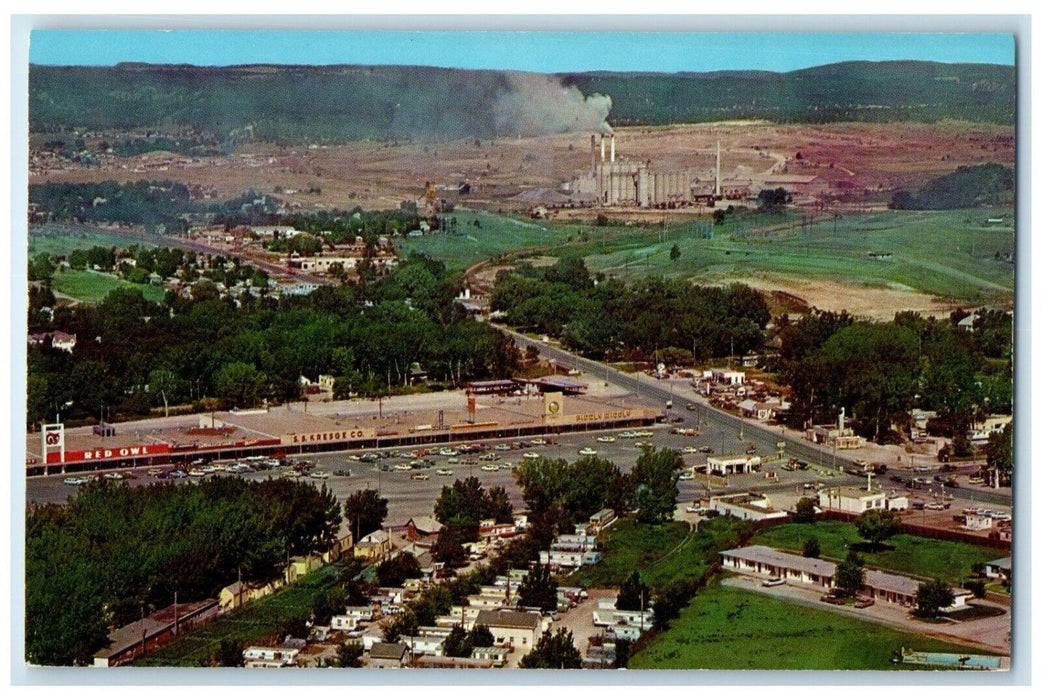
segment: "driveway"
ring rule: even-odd
[[[597,627],[593,624],[593,613],[597,608],[598,600],[605,598],[614,601],[618,595],[618,591],[614,589],[588,589],[588,598],[566,612],[560,614],[560,619],[552,623],[550,630],[563,627],[572,632],[575,644],[581,654],[585,655],[589,645],[589,637],[603,634],[605,628]]]

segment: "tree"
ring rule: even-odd
[[[235,406],[244,407],[253,405],[260,394],[263,386],[266,382],[266,376],[251,363],[237,361],[224,364],[214,376],[215,389],[219,397],[228,400]]]
[[[949,585],[939,579],[934,579],[920,584],[917,591],[916,617],[936,618],[942,608],[950,606],[954,601],[953,591]]]
[[[337,651],[332,661],[332,666],[340,668],[358,668],[362,667],[362,657],[364,650],[361,644],[342,642],[337,647]]]
[[[443,646],[443,652],[446,657],[469,657],[474,647],[469,638],[469,636],[464,630],[460,624],[454,625]]]
[[[1013,422],[1006,424],[999,433],[994,433],[989,437],[986,447],[987,463],[989,468],[998,470],[1001,483],[1009,483],[1012,477],[1013,462]]]
[[[864,582],[864,570],[863,561],[854,551],[850,551],[845,561],[840,563],[836,566],[835,579],[835,587],[843,591],[849,596],[855,595],[862,589]]]
[[[891,537],[899,531],[900,520],[893,511],[874,509],[863,512],[854,522],[860,536],[870,543],[872,550],[878,549],[885,540]]]
[[[468,641],[474,648],[481,647],[489,647],[494,645],[495,639],[488,626],[484,625],[475,625],[468,635]]]
[[[670,251],[670,260],[674,262],[681,257],[681,251],[678,244],[674,244]]]
[[[797,502],[794,510],[793,521],[797,523],[805,523],[814,522],[816,518],[816,514],[817,500],[810,497],[803,497]]]
[[[518,589],[518,599],[520,607],[535,607],[545,612],[557,610],[557,583],[552,574],[548,565],[536,565],[530,572],[525,575]]]
[[[677,484],[679,473],[684,467],[683,460],[676,451],[668,449],[645,449],[637,460],[632,473],[632,478],[635,485],[634,504],[638,510],[638,521],[655,524],[671,520],[674,514],[678,492]]]
[[[654,616],[654,625],[657,630],[668,630],[670,622],[678,617],[680,613],[696,593],[698,582],[694,579],[683,579],[669,584],[661,590],[657,592],[653,600]]]
[[[643,582],[638,571],[634,570],[629,578],[622,584],[615,604],[617,610],[627,610],[634,611],[647,609],[651,602],[648,586]]]
[[[376,490],[367,489],[357,491],[346,498],[343,505],[344,518],[350,527],[356,541],[369,534],[382,528],[382,524],[388,513],[387,507],[388,499],[382,498]]]
[[[473,533],[477,532],[473,527],[457,525],[445,525],[441,529],[431,551],[434,560],[443,563],[448,567],[455,568],[463,565],[466,561],[466,552],[463,543],[473,539]]]
[[[407,607],[403,612],[392,617],[383,627],[383,635],[384,641],[392,643],[397,642],[404,636],[412,636],[416,634],[418,630],[418,625],[415,614]]]
[[[520,660],[519,668],[549,669],[576,669],[582,667],[582,656],[575,646],[572,632],[566,628],[562,627],[552,632],[548,630],[543,633],[535,647]]]
[[[821,548],[820,543],[817,537],[811,536],[803,543],[803,556],[809,558],[818,558],[821,553]]]
[[[377,569],[377,577],[381,586],[388,587],[398,587],[408,578],[418,578],[421,574],[420,567],[415,556],[408,552],[401,552],[396,556],[380,563]]]
[[[210,659],[210,665],[217,667],[237,667],[243,665],[243,652],[244,648],[242,640],[221,639],[219,645],[212,653]]]

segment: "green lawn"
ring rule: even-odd
[[[292,585],[256,602],[247,605],[179,638],[175,641],[136,661],[134,665],[147,666],[195,666],[206,665],[206,661],[223,640],[240,641],[245,645],[270,642],[279,624],[310,613],[316,595],[337,585],[337,570],[342,572],[341,581],[346,572],[354,573],[351,564],[326,566],[301,578]]]
[[[641,525],[632,520],[620,520],[598,538],[604,552],[604,559],[598,564],[578,569],[567,578],[569,585],[581,585],[589,587],[606,587],[619,586],[636,569],[653,591],[674,581],[701,577],[721,550],[734,546],[747,525],[730,519],[719,518],[704,523],[698,533],[692,533],[686,523],[671,522],[660,525]]]
[[[969,575],[972,564],[989,561],[1006,555],[1004,551],[970,544],[899,534],[886,541],[891,548],[878,552],[861,552],[867,565],[927,578],[939,577],[953,584],[959,584]],[[790,523],[762,530],[753,538],[752,543],[801,552],[805,541],[812,535],[817,537],[821,545],[821,556],[838,560],[846,557],[848,544],[855,544],[862,541],[853,524],[836,521],[821,521],[816,523],[802,524]]]
[[[713,239],[705,239],[699,222],[667,227],[664,231],[647,233],[641,245],[618,244],[590,254],[586,264],[593,270],[602,270],[628,278],[656,274],[707,282],[762,273],[835,280],[896,289],[911,289],[934,295],[976,303],[1012,301],[1013,289],[1013,265],[996,259],[994,254],[1012,252],[1015,244],[1013,228],[981,226],[986,217],[1010,213],[1002,210],[974,210],[970,211],[912,212],[890,211],[847,215],[835,221],[828,219],[804,227],[801,218],[792,215],[771,227],[761,214],[713,227]],[[869,258],[868,252],[890,252],[889,260]],[[675,262],[669,258],[674,244],[682,254]],[[776,230],[765,232],[767,225]]]
[[[630,669],[729,669],[796,670],[892,670],[898,668],[923,668],[896,666],[890,662],[893,651],[903,647],[926,651],[971,652],[975,650],[825,611],[800,606],[761,594],[728,588],[715,583],[698,594],[668,631],[660,634],[630,660]]]
[[[160,302],[165,298],[166,289],[161,286],[131,283],[112,274],[86,270],[67,270],[53,274],[52,289],[57,294],[63,294],[81,301],[91,303],[102,300],[111,291],[118,288],[130,288],[139,289],[147,300]]]
[[[116,235],[106,230],[86,225],[58,224],[31,225],[28,232],[28,249],[30,257],[39,253],[64,256],[77,249],[88,249],[95,246],[125,248],[135,244],[141,247],[153,248],[156,244],[135,238],[132,234]]]

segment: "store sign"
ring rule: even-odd
[[[171,453],[170,444],[160,443],[148,445],[130,446],[119,448],[114,448],[68,451],[64,452],[65,462],[84,462],[114,459],[124,459],[146,457]],[[47,454],[47,463],[60,462],[58,454]]]
[[[617,411],[612,411],[583,414],[579,414],[574,417],[574,422],[595,422],[628,419],[634,416],[634,410],[619,410]]]
[[[281,444],[286,445],[331,442],[350,440],[376,438],[376,429],[346,429],[332,431],[303,434],[288,434],[281,437]]]

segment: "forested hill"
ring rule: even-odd
[[[30,66],[29,115],[32,132],[61,132],[71,128],[106,129],[194,130],[225,138],[354,140],[372,138],[454,139],[601,129],[606,119],[615,125],[713,121],[728,119],[764,119],[781,122],[879,121],[959,119],[1012,125],[1015,105],[1015,69],[1009,66],[915,62],[849,62],[784,73],[758,71],[703,73],[586,73],[559,75],[404,66],[239,66],[218,68],[177,65],[120,64],[112,67]]]
[[[613,125],[700,122],[737,119],[764,119],[777,122],[799,122],[822,123],[841,121],[889,122],[952,119],[1012,125],[1015,117],[1016,76],[1015,67],[989,64],[950,64],[914,61],[870,62],[840,62],[786,73],[759,71],[731,71],[707,73],[645,74],[604,72],[564,75],[563,80],[585,92],[598,92],[611,95],[613,105],[610,120]]]

